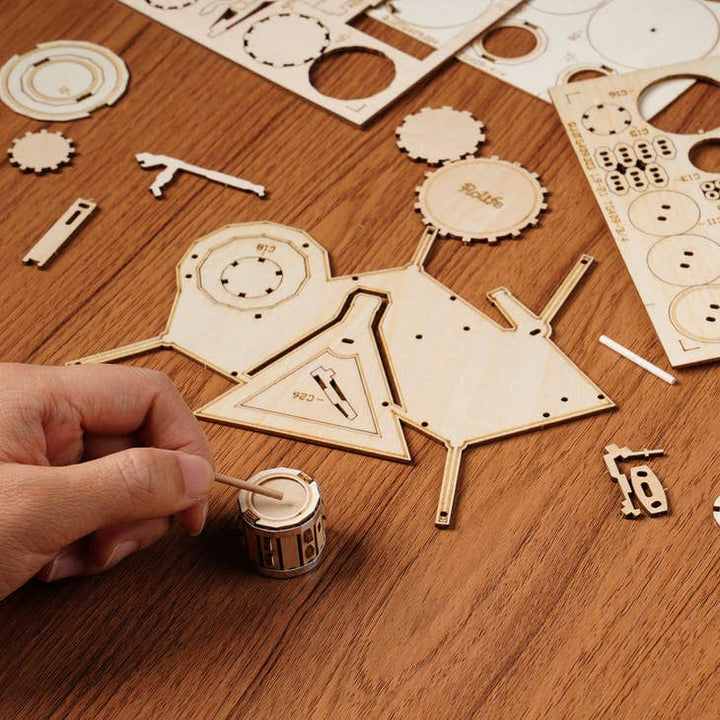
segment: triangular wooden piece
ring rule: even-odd
[[[411,460],[402,429],[393,407],[392,394],[375,337],[373,328],[384,301],[377,296],[361,293],[354,296],[345,315],[335,324],[253,375],[249,383],[229,391],[197,411],[197,417],[285,435],[395,459]]]

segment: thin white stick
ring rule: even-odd
[[[669,384],[676,384],[676,378],[622,345],[602,334],[599,339],[600,343],[614,351]]]

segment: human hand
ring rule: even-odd
[[[213,475],[211,450],[201,428],[171,381],[163,373],[137,368],[103,365],[62,368],[0,363],[0,600],[35,575],[46,581],[97,572],[115,565],[130,554],[153,543],[166,533],[173,517],[193,536],[204,527]]]

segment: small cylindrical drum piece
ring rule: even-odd
[[[274,468],[257,473],[248,482],[283,493],[283,501],[275,500],[243,489],[238,496],[241,529],[246,550],[251,562],[260,573],[273,577],[282,578],[293,577],[309,571],[318,564],[325,546],[326,532],[324,509],[319,489],[313,478],[301,471],[288,468]]]

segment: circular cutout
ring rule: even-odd
[[[530,0],[527,5],[538,11],[550,14],[561,15],[569,15],[585,13],[601,4],[603,0]]]
[[[699,169],[715,175],[720,175],[720,139],[712,139],[710,140],[702,141],[694,145],[689,152],[689,158],[693,165]]]
[[[87,42],[73,41],[57,41],[39,45],[33,50],[21,56],[15,56],[5,63],[0,70],[0,98],[16,113],[39,120],[58,121],[72,120],[89,116],[90,112],[104,104],[111,105],[125,92],[130,74],[122,59],[104,47]]]
[[[588,37],[591,44],[600,54],[612,63],[635,69],[642,69],[688,61],[706,56],[716,45],[720,36],[717,18],[709,8],[695,0],[634,0],[632,4],[632,20],[628,19],[628,0],[611,0],[595,10],[588,24]]]
[[[423,160],[431,164],[436,164],[446,161],[454,161],[475,153],[480,143],[484,142],[483,124],[466,111],[459,111],[449,107],[441,108],[423,108],[418,112],[406,117],[403,123],[396,131],[398,138],[398,146],[414,160]]]
[[[480,0],[465,2],[454,2],[441,4],[434,0],[392,0],[392,14],[399,20],[410,25],[428,29],[440,29],[457,27],[466,25],[484,13],[491,6],[491,0]]]
[[[319,57],[331,41],[328,29],[316,19],[299,13],[280,13],[266,16],[249,27],[244,37],[244,47],[247,53],[258,62],[275,67],[289,67],[303,65]]]
[[[643,89],[638,98],[638,106],[644,119],[655,128],[662,131],[677,134],[701,134],[709,130],[714,130],[720,127],[720,85],[713,79],[700,76],[676,76],[672,75],[652,83]],[[662,101],[668,97],[674,98],[668,103]],[[688,112],[688,108],[692,108],[692,112]],[[688,83],[694,80],[689,87]]]
[[[369,49],[352,47],[333,50],[325,53],[312,64],[310,71],[310,83],[323,95],[338,99],[348,100],[368,98],[379,93],[391,84],[395,76],[395,64],[381,52]]]
[[[557,82],[558,85],[584,81],[610,75],[611,71],[603,66],[589,65],[575,65],[568,68],[559,75]]]
[[[271,238],[262,237],[235,237],[213,248],[199,264],[199,286],[213,301],[242,310],[256,310],[273,307],[297,294],[307,278],[306,258],[285,240],[271,237],[274,248],[271,260],[258,254],[257,248]]]
[[[632,224],[642,232],[652,235],[683,235],[695,226],[700,218],[700,209],[693,199],[681,192],[669,191],[654,191],[643,195],[633,201],[628,210],[628,216]]]
[[[632,124],[632,117],[629,111],[625,107],[610,103],[601,103],[586,109],[582,116],[582,123],[586,130],[596,135],[603,136],[615,135],[625,131]]]
[[[456,237],[466,242],[485,240],[492,242],[508,236],[519,236],[521,230],[537,223],[540,214],[546,207],[544,200],[545,189],[540,185],[537,176],[516,163],[512,163],[493,157],[489,158],[473,158],[446,164],[439,169],[428,174],[426,180],[418,190],[418,201],[415,207],[422,213],[424,223],[437,228],[440,234]]]
[[[51,133],[44,129],[39,132],[28,132],[21,138],[15,140],[8,152],[10,163],[25,172],[31,171],[39,174],[49,171],[56,171],[62,166],[70,163],[75,151],[72,141],[59,132]]]
[[[258,256],[254,257],[245,257],[234,261],[225,268],[221,276],[221,281],[226,291],[237,297],[246,298],[260,298],[271,294],[279,288],[283,278],[283,271],[276,263],[263,257]]]
[[[708,284],[720,277],[720,245],[705,237],[694,235],[679,235],[665,238],[657,242],[648,253],[648,265],[652,273],[659,279],[669,284],[681,286],[691,286]]]
[[[506,63],[512,63],[525,62],[542,53],[547,45],[546,38],[540,29],[525,23],[515,23],[508,22],[492,27],[486,31],[473,43],[472,47],[479,55],[489,57],[497,62]]]
[[[715,501],[713,508],[713,515],[716,523],[720,526],[720,496]]]
[[[670,317],[673,324],[679,332],[689,337],[702,342],[720,342],[720,285],[709,285],[690,288],[680,293],[672,302],[670,306]]]

